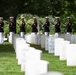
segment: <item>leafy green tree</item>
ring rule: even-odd
[[[45,16],[52,15],[53,17],[56,16],[61,16],[59,17],[64,18],[68,16],[71,16],[73,20],[76,21],[75,17],[76,15],[76,0],[0,0],[0,16],[2,16],[6,19],[8,19],[9,16],[14,16],[15,18],[15,22],[16,20],[16,16],[17,18],[18,14],[29,14],[36,15],[44,17]],[[73,28],[75,32],[76,25],[74,24],[76,24],[74,21],[73,25]],[[15,32],[16,30],[16,25],[15,27]],[[29,19],[29,18],[30,17],[26,18]]]

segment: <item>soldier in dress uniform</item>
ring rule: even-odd
[[[10,17],[9,28],[9,32],[13,32],[14,34],[14,28],[15,24],[14,21],[14,17]]]
[[[60,25],[60,17],[56,17],[57,21],[57,23],[55,25],[55,33],[60,33],[61,32]]]
[[[4,41],[3,32],[4,32],[4,28],[3,17],[0,17],[0,43],[1,45]]]
[[[24,17],[21,17],[22,23],[20,27],[20,35],[23,39],[24,38],[25,30],[25,24]]]
[[[46,18],[46,23],[43,25],[44,29],[45,35],[49,36],[50,29],[48,28],[50,28],[50,24],[49,19],[48,17],[44,17]]]
[[[10,17],[9,24],[9,42],[12,43],[12,37],[14,33],[15,26],[14,17]]]
[[[38,32],[37,25],[38,27],[37,23],[37,20],[35,16],[34,18],[34,23],[32,25],[32,31],[33,33],[37,33]]]
[[[60,25],[60,17],[56,17],[57,23],[55,25],[55,37],[57,38],[58,37],[60,32],[61,32]]]
[[[67,32],[68,33],[72,33],[72,23],[69,16],[68,18],[67,16],[68,22],[66,26]]]

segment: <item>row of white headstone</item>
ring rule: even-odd
[[[32,34],[28,35],[30,36],[26,35],[26,41],[27,39],[30,40],[26,42],[32,43],[34,44],[41,45],[41,48],[46,48],[44,49],[50,53],[54,53],[55,56],[60,56],[60,60],[66,60],[67,62],[67,66],[76,66],[76,58],[75,60],[76,56],[76,35],[68,34],[70,33],[65,34],[61,34],[61,35],[56,33],[55,35],[51,35],[47,36],[43,34]],[[38,43],[37,41],[40,40],[42,41],[39,41],[39,44]],[[29,39],[27,38],[29,37]],[[31,41],[32,38],[32,42]]]
[[[26,34],[25,36],[26,42],[39,45],[41,44],[41,35],[43,34],[38,34],[32,33],[30,34]]]
[[[16,59],[18,60],[18,64],[21,65],[21,71],[25,71],[25,75],[39,75],[44,74],[48,72],[48,68],[49,62],[41,59],[42,57],[42,51],[40,50],[38,50],[32,47],[30,47],[30,45],[26,43],[26,39],[25,41],[24,39],[19,37],[19,35],[15,34],[14,33],[12,40],[13,40],[12,44],[13,42],[13,46],[15,50],[16,54]]]
[[[41,59],[42,57],[42,51],[40,50],[38,50],[32,47],[30,47],[30,44],[27,44],[25,39],[21,38],[20,37],[18,34],[13,34],[12,39],[12,43],[15,50],[16,56],[17,61],[18,59],[18,64],[21,65],[21,71],[24,71],[25,73],[25,75],[64,75],[62,73],[58,72],[53,72],[55,71],[48,72],[49,68],[49,62]]]
[[[59,56],[60,58],[60,60],[66,60],[67,64],[67,66],[76,66],[76,58],[75,60],[76,56],[76,44],[70,44],[70,41],[65,41],[64,39],[60,38],[56,38],[55,41],[55,50],[54,54],[55,56]]]
[[[76,56],[76,37],[75,39],[76,35],[69,34],[61,35],[55,34],[57,35],[51,35],[46,37],[45,35],[45,50],[48,50],[50,54],[51,53],[54,53],[55,56],[59,56],[59,59],[62,60],[66,60],[67,64],[67,66],[76,66],[76,58],[75,60]]]

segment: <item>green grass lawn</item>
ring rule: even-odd
[[[15,52],[11,44],[10,44],[6,42],[4,44],[0,45],[0,75],[25,75],[23,74],[25,73],[21,72],[20,67],[17,63]]]
[[[24,75],[24,72],[21,72],[20,67],[17,63],[15,52],[12,46],[12,45],[7,42],[3,43],[5,44],[0,45],[0,75]],[[49,63],[49,70],[52,71],[58,71],[64,73],[64,75],[76,75],[76,67],[68,67],[67,68],[66,61],[61,61],[60,62],[59,57],[55,57],[54,54],[48,54],[48,52],[47,52],[43,49],[39,48],[41,47],[37,45],[32,45],[30,46],[34,47],[38,49],[41,49],[43,51],[42,58],[43,59],[49,61],[50,65]]]

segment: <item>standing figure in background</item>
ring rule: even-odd
[[[34,17],[34,23],[32,25],[32,32],[37,34],[38,31],[37,26],[38,26],[36,17]]]
[[[22,22],[22,23],[20,27],[20,35],[23,39],[24,38],[25,30],[25,24],[24,17],[21,18]]]
[[[56,17],[57,21],[57,23],[55,25],[55,33],[60,33],[61,32],[60,25],[60,17]]]
[[[68,18],[67,16],[68,22],[66,26],[67,32],[68,33],[72,33],[72,23],[69,16]]]
[[[9,29],[10,35],[12,33],[13,35],[14,31],[14,27],[15,25],[14,21],[14,17],[10,17],[9,25]]]
[[[45,35],[49,36],[50,29],[48,28],[50,28],[50,24],[49,19],[50,18],[46,17],[46,21],[44,25],[43,24]]]
[[[12,43],[12,37],[14,33],[15,22],[14,21],[14,17],[10,17],[9,24],[9,42]]]
[[[4,37],[3,35],[4,31],[4,28],[3,17],[0,17],[0,43],[1,45],[4,41]]]
[[[56,17],[57,23],[55,25],[55,37],[58,37],[60,32],[61,32],[60,25],[60,17]]]

